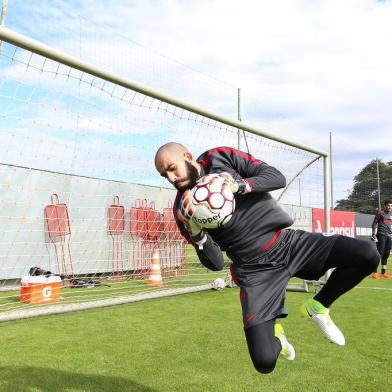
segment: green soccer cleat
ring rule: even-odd
[[[293,346],[289,343],[284,332],[284,330],[281,324],[277,323],[275,325],[275,335],[280,341],[282,348],[280,354],[287,360],[294,360],[295,358],[295,350]]]
[[[341,346],[345,346],[345,340],[344,336],[340,330],[335,324],[332,320],[329,314],[329,309],[325,307],[319,302],[310,297],[301,307],[300,312],[303,317],[309,320],[313,321],[318,325],[325,336],[331,342]]]

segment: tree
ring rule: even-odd
[[[359,212],[373,214],[378,210],[378,205],[379,193],[377,177],[377,160],[375,159],[370,162],[361,170],[359,174],[354,177],[354,185],[351,194],[345,199],[338,200],[335,209],[340,210]],[[384,163],[378,159],[378,164],[380,184],[380,194],[381,206],[386,199],[392,199],[392,161]]]

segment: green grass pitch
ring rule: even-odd
[[[279,391],[392,391],[391,369],[392,331],[392,280],[375,280],[367,278],[356,288],[338,300],[331,309],[331,315],[346,335],[346,347],[339,347],[327,342],[314,324],[300,318],[298,310],[301,303],[313,293],[287,293],[286,305],[290,314],[283,322],[288,338],[296,348],[297,358],[292,363],[279,358],[276,370],[270,375],[261,375],[254,370],[249,359],[242,329],[238,288],[228,288],[219,292],[211,291],[166,298],[95,310],[9,322],[0,325],[2,339],[0,361],[0,391],[25,392],[51,391],[60,392],[103,391],[167,392],[186,391],[228,392]]]

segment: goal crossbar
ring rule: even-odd
[[[236,128],[279,142],[328,158],[328,152],[323,151],[309,146],[294,142],[288,139],[267,132],[246,124],[237,120],[233,120],[185,102],[170,96],[161,93],[150,88],[140,85],[120,76],[102,69],[63,52],[52,48],[38,41],[11,30],[0,25],[0,40],[3,40],[13,45],[17,46],[71,67],[100,78],[107,81],[135,91],[148,96],[199,115],[209,118],[215,121],[220,122],[232,127]]]

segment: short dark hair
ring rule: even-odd
[[[392,202],[392,200],[390,199],[388,199],[384,201],[384,205],[391,204]]]

